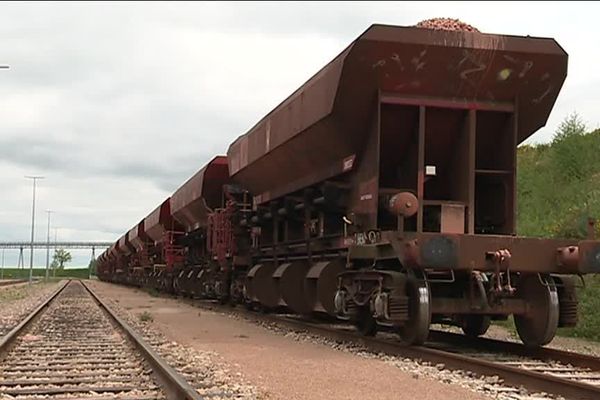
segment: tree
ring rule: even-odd
[[[67,251],[63,249],[56,249],[54,254],[53,256],[53,260],[51,266],[53,270],[62,270],[64,269],[64,265],[72,260],[72,258],[71,254]]]
[[[596,154],[591,153],[586,135],[586,127],[577,113],[573,113],[564,119],[559,126],[552,142],[553,152],[552,157],[555,168],[554,172],[559,184],[565,184],[583,181],[588,176],[590,167],[590,157],[596,158]]]
[[[574,112],[566,117],[560,124],[553,138],[553,145],[574,136],[581,136],[586,134],[586,126],[577,112]]]
[[[597,220],[600,215],[600,139],[600,130],[589,132],[580,116],[575,113],[566,117],[558,128],[551,143],[543,145],[520,146],[518,150],[517,190],[518,194],[518,218],[519,234],[549,237],[572,238],[585,238],[588,233],[588,219]]]

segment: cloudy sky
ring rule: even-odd
[[[600,62],[598,17],[600,5],[596,3],[421,3],[122,3],[1,3],[0,8],[0,64],[11,66],[0,74],[0,241],[29,239],[31,212],[31,183],[24,175],[41,174],[47,178],[40,182],[37,199],[36,239],[46,240],[46,209],[57,210],[52,219],[59,240],[114,240],[146,215],[215,154],[224,154],[228,145],[336,55],[372,23],[411,25],[431,17],[454,17],[473,25],[484,32],[553,37],[569,52],[569,75],[548,124],[531,138],[532,143],[548,141],[563,117],[576,110],[591,128],[600,126],[600,74],[596,73]],[[86,264],[90,254],[78,251],[74,264]],[[6,264],[15,264],[17,255],[13,252],[6,254]],[[45,254],[41,250],[35,264],[45,264]]]

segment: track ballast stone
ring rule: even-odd
[[[164,393],[152,377],[152,370],[143,358],[112,323],[106,314],[95,302],[79,282],[71,282],[48,307],[16,341],[1,361],[0,368],[0,399],[47,399],[55,400],[71,398],[90,399],[165,399]]]

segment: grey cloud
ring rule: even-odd
[[[23,166],[31,167],[38,170],[70,169],[73,164],[79,164],[82,160],[78,160],[74,153],[72,144],[64,142],[41,140],[36,140],[25,137],[20,138],[0,138],[0,159],[4,161]]]
[[[167,191],[173,191],[190,175],[194,173],[212,158],[212,154],[187,154],[178,156],[175,162],[161,161],[158,154],[144,154],[139,160],[123,159],[119,160],[107,154],[107,159],[103,159],[101,151],[97,157],[86,157],[81,148],[77,148],[71,143],[56,141],[49,141],[26,139],[0,139],[0,157],[3,161],[15,164],[38,171],[46,171],[43,173],[62,172],[76,177],[97,176],[142,179],[152,182],[161,189]]]

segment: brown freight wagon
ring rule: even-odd
[[[216,296],[266,310],[282,308],[301,314],[326,313],[354,323],[365,334],[374,334],[381,325],[394,328],[407,343],[425,342],[431,323],[442,322],[460,326],[467,335],[483,335],[492,320],[513,317],[523,343],[536,347],[551,342],[558,326],[573,326],[577,321],[576,275],[600,272],[600,241],[523,238],[516,233],[516,153],[518,144],[545,125],[566,77],[568,56],[554,39],[487,34],[454,22],[449,26],[429,21],[417,27],[372,25],[338,56],[228,148],[226,169],[223,157],[216,157],[143,221],[143,233],[153,245],[145,281],[164,290],[177,290],[179,279],[189,279],[187,292]],[[107,279],[114,279],[116,244],[106,254]],[[129,238],[138,252],[142,247],[132,233]]]
[[[314,298],[317,285],[340,317],[353,320],[364,333],[373,335],[378,324],[395,326],[405,341],[419,344],[426,339],[431,322],[445,322],[460,325],[467,334],[482,335],[492,319],[502,319],[513,313],[520,338],[528,345],[544,345],[552,339],[558,327],[576,324],[577,305],[572,274],[600,272],[600,241],[554,240],[516,236],[516,146],[545,124],[567,74],[567,54],[553,39],[391,26],[373,25],[329,64],[230,146],[228,156],[231,179],[253,193],[255,215],[242,222],[262,232],[248,276],[247,291],[250,299],[267,307],[286,306],[300,312],[324,310],[323,304]]]

